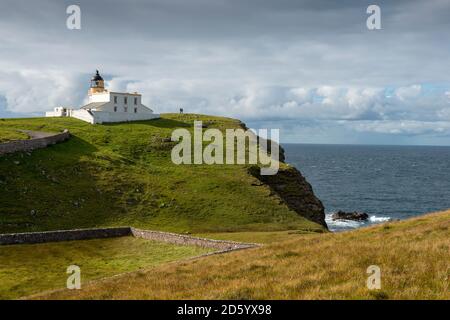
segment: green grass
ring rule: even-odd
[[[14,140],[24,140],[29,139],[29,136],[26,134],[18,131],[14,129],[6,128],[4,128],[1,124],[1,119],[0,122],[0,143],[3,143],[8,142]]]
[[[167,140],[175,128],[186,127],[191,131],[193,120],[202,120],[211,128],[237,128],[242,125],[238,120],[210,116],[167,114],[162,119],[129,123],[93,125],[71,118],[37,118],[0,120],[1,130],[23,129],[54,132],[68,128],[73,136],[69,141],[27,154],[23,153],[0,156],[0,233],[128,225],[148,229],[154,229],[182,233],[239,232],[250,231],[315,230],[322,231],[322,227],[293,211],[266,185],[262,185],[248,171],[248,167],[243,165],[173,165],[170,155],[174,143]]]
[[[191,299],[195,298],[230,299],[449,299],[449,212],[337,234],[317,234],[325,229],[305,218],[309,213],[299,214],[291,210],[281,198],[249,172],[249,167],[242,165],[174,165],[169,158],[173,143],[167,140],[173,129],[181,127],[191,129],[193,120],[203,120],[211,128],[228,129],[242,126],[238,120],[208,116],[166,114],[159,120],[103,125],[91,125],[72,118],[41,118],[0,120],[0,129],[6,131],[21,129],[56,132],[68,128],[73,136],[69,141],[27,154],[21,153],[0,157],[0,233],[128,225],[141,228],[196,234],[212,238],[266,243],[265,246],[192,261],[183,261],[167,265],[163,263],[198,254],[198,248],[170,246],[132,238],[0,247],[0,294],[2,298],[14,298],[48,289],[64,287],[67,276],[65,272],[69,264],[81,265],[83,281],[143,268],[150,269],[84,285],[81,291],[50,293],[47,298]],[[366,289],[367,267],[374,263],[382,268],[382,290],[374,292]],[[284,174],[271,178],[281,185],[287,197],[298,195],[294,177],[283,164]]]
[[[82,284],[90,280],[106,277],[125,272],[134,271],[139,269],[153,267],[165,263],[210,252],[214,250],[191,246],[182,246],[128,237],[101,239],[52,243],[29,245],[22,245],[0,246],[0,299],[13,299],[51,289],[65,288],[68,275],[66,271],[69,265],[76,265],[80,267]]]
[[[42,298],[54,299],[274,299],[450,299],[450,210],[399,222],[375,226],[347,232],[318,234],[297,234],[282,232],[271,235],[278,237],[278,241],[272,242],[262,234],[256,236],[262,239],[269,240],[270,244],[256,248],[203,258],[199,260],[178,262],[168,265],[162,265],[147,271],[120,276],[112,280],[94,283],[76,292],[66,290],[49,294]],[[381,290],[369,290],[366,285],[368,275],[367,268],[373,264],[381,268]],[[250,234],[228,234],[231,237],[249,238]],[[144,290],[151,286],[152,291]],[[223,234],[218,237],[227,237]]]

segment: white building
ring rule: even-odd
[[[137,93],[127,93],[111,92],[105,89],[104,85],[104,81],[97,70],[96,74],[92,78],[90,88],[88,94],[88,103],[79,109],[64,107],[58,107],[50,112],[46,112],[46,117],[72,117],[94,124],[98,123],[117,122],[122,122],[153,119],[159,118],[159,114],[155,114],[151,109],[142,104],[142,96]]]

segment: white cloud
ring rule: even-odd
[[[347,123],[341,123],[349,126],[358,132],[369,132],[398,135],[423,135],[427,134],[448,135],[450,136],[450,122],[438,121],[431,122],[423,121],[412,121],[402,120],[400,121],[363,121]]]
[[[63,105],[78,105],[81,95],[81,88],[79,79],[74,75],[69,75],[62,71],[52,70],[46,70],[45,72],[38,70],[29,69],[15,72],[0,72],[0,95],[3,95],[6,99],[8,110],[20,113],[28,113],[52,109],[54,106]]]
[[[235,82],[227,80],[211,82],[206,79],[194,79],[190,80],[169,78],[154,80],[137,80],[122,76],[107,79],[106,84],[110,90],[118,91],[139,92],[143,94],[144,103],[158,112],[177,112],[181,106],[188,112],[224,115],[242,119],[246,121],[274,120],[309,121],[317,123],[321,121],[334,121],[340,126],[356,132],[369,132],[395,135],[446,134],[450,133],[450,114],[449,91],[441,90],[433,90],[424,94],[422,85],[418,84],[394,89],[394,95],[386,94],[385,88],[369,87],[365,88],[332,86],[308,87],[284,87],[253,85],[247,85],[242,89]],[[17,112],[35,112],[48,110],[58,105],[81,105],[85,100],[89,79],[84,75],[68,75],[60,71],[24,70],[20,72],[0,73],[0,94],[5,96],[9,110]]]
[[[132,7],[119,1],[107,2],[81,0],[82,14],[82,30],[69,32],[65,26],[65,6],[61,1],[48,0],[38,3],[16,0],[0,11],[0,56],[0,101],[5,97],[8,110],[22,113],[41,112],[59,105],[81,105],[85,99],[90,75],[97,67],[103,73],[111,90],[143,93],[144,103],[160,112],[175,112],[182,106],[186,111],[231,116],[247,121],[273,120],[278,122],[312,124],[305,133],[313,136],[314,129],[326,137],[325,127],[334,124],[334,131],[328,135],[338,135],[338,130],[357,132],[390,132],[395,135],[417,132],[446,133],[446,121],[450,121],[450,79],[447,41],[450,2],[441,0],[419,1],[392,1],[384,5],[383,28],[382,32],[368,32],[361,20],[365,16],[360,6],[350,2],[334,4],[317,1],[282,1],[278,2],[244,1],[195,1],[167,0],[137,1]],[[431,89],[425,81],[438,84],[445,89]],[[411,29],[412,21],[422,27]],[[436,130],[431,130],[433,123],[440,123]]]
[[[420,95],[422,89],[420,85],[412,85],[408,87],[402,87],[398,88],[395,92],[396,95],[399,100],[403,101],[416,98]]]

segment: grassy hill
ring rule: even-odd
[[[81,291],[64,291],[46,295],[41,298],[60,299],[241,299],[450,299],[450,210],[400,222],[391,223],[337,234],[305,235],[282,232],[277,233],[278,242],[272,242],[273,234],[268,238],[257,234],[260,240],[266,239],[273,243],[263,247],[163,266],[118,277],[84,286]],[[381,290],[368,290],[366,286],[367,275],[366,270],[371,264],[381,267]],[[246,238],[252,234],[244,233],[227,235],[231,237]]]
[[[237,120],[210,116],[166,114],[162,119],[138,122],[102,125],[92,125],[73,118],[0,119],[0,139],[3,132],[13,132],[17,129],[57,132],[68,128],[72,135],[69,141],[29,153],[0,156],[0,233],[128,225],[143,228],[179,232],[200,233],[240,231],[273,231],[288,230],[323,231],[324,227],[314,222],[314,209],[294,208],[290,202],[283,199],[283,193],[295,203],[300,199],[317,200],[302,179],[290,178],[294,168],[282,164],[279,185],[279,192],[249,173],[249,167],[242,165],[175,165],[171,162],[170,153],[174,143],[169,139],[174,128],[184,127],[192,130],[194,120],[202,120],[211,128],[238,128],[243,125]]]
[[[278,175],[261,177],[252,165],[174,165],[169,156],[174,144],[169,138],[173,129],[182,127],[192,130],[193,120],[202,120],[211,128],[225,129],[243,127],[238,120],[210,116],[166,114],[161,119],[131,123],[92,125],[70,118],[0,119],[0,140],[18,139],[17,129],[57,132],[68,128],[73,136],[66,142],[33,152],[0,156],[0,233],[130,225],[141,228],[194,234],[219,239],[266,243],[263,247],[189,261],[155,265],[197,254],[193,248],[169,248],[160,243],[150,245],[134,239],[98,240],[77,242],[68,252],[69,243],[1,247],[1,252],[9,258],[0,262],[4,277],[3,288],[8,298],[59,286],[65,275],[63,268],[75,256],[86,271],[86,279],[94,279],[140,268],[148,269],[97,282],[84,284],[81,291],[48,293],[43,298],[122,298],[173,299],[178,298],[271,299],[354,298],[393,299],[449,299],[450,211],[338,234],[324,233],[322,204],[314,195],[310,186],[295,168],[282,163]],[[379,265],[382,273],[382,290],[371,291],[366,288],[367,268],[371,265]],[[23,274],[24,270],[42,272],[42,282],[33,282]],[[112,262],[104,257],[110,254],[115,257]]]

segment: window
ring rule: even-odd
[[[138,100],[135,96],[134,101],[134,105],[137,105],[137,100]]]
[[[114,96],[114,103],[117,104],[117,96]]]
[[[114,112],[117,112],[117,107],[115,106],[114,108]]]
[[[137,113],[137,108],[134,108],[134,113]]]
[[[124,112],[127,112],[128,108],[129,107],[124,107]]]
[[[124,104],[127,104],[127,97],[124,97]]]

